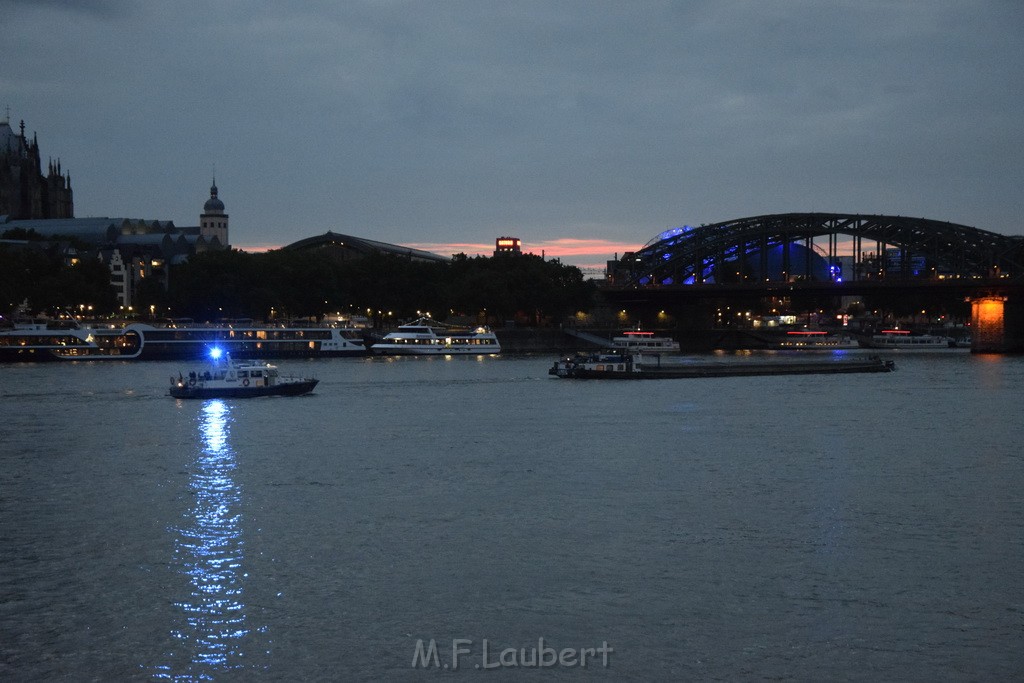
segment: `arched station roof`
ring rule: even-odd
[[[343,249],[357,255],[363,255],[373,253],[381,253],[405,256],[415,260],[442,262],[446,262],[450,260],[444,256],[421,250],[376,241],[329,231],[323,234],[303,239],[282,247],[289,250],[305,250],[319,248],[330,247]]]

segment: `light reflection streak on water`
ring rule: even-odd
[[[240,526],[241,490],[232,477],[236,464],[236,456],[229,444],[231,409],[224,401],[212,400],[202,404],[198,425],[202,448],[191,468],[189,492],[194,496],[194,504],[185,524],[176,531],[175,560],[182,573],[190,578],[191,590],[189,598],[173,603],[184,615],[185,627],[171,631],[180,654],[170,665],[157,667],[155,678],[186,681],[212,680],[218,672],[241,668],[243,638],[249,633],[243,595],[243,543]]]

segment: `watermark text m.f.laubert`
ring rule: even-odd
[[[411,664],[412,668],[436,668],[457,670],[471,665],[474,669],[576,667],[600,666],[606,668],[610,666],[610,654],[615,651],[605,640],[597,647],[566,647],[558,649],[546,643],[544,638],[540,637],[535,645],[524,647],[497,647],[487,639],[481,639],[477,648],[477,641],[467,638],[451,639],[450,656],[445,662],[445,657],[449,655],[448,648],[438,649],[437,639],[417,639]]]

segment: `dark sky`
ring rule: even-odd
[[[578,263],[597,263],[670,227],[788,211],[887,213],[947,220],[1007,234],[1024,234],[1024,2],[1017,0],[779,0],[666,2],[530,1],[126,2],[121,0],[0,2],[4,38],[0,56],[0,106],[38,135],[44,156],[59,157],[75,188],[76,214],[173,220],[177,225],[195,225],[214,172],[231,220],[231,242],[242,248],[278,245],[330,230],[447,253],[490,249],[497,235],[519,236],[527,249]]]

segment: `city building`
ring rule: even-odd
[[[199,225],[179,228],[172,221],[105,217],[35,219],[13,220],[6,216],[0,216],[0,234],[10,232],[36,241],[65,242],[73,241],[76,246],[76,258],[84,258],[90,255],[103,261],[111,271],[111,285],[114,289],[120,306],[127,309],[134,305],[136,290],[143,280],[150,278],[167,287],[170,266],[183,262],[196,253],[227,248],[228,227],[228,218],[214,184],[211,188],[211,197],[203,206]]]
[[[6,247],[31,249],[55,245],[67,264],[87,258],[98,258],[110,269],[110,283],[122,308],[129,311],[135,304],[137,290],[144,281],[155,282],[164,288],[168,286],[171,266],[187,261],[190,256],[207,251],[229,249],[229,219],[214,177],[196,226],[179,227],[169,220],[116,217],[74,217],[70,174],[64,175],[59,162],[50,162],[47,176],[41,174],[39,147],[34,137],[30,142],[25,136],[23,121],[20,134],[11,129],[9,116],[0,123],[0,235]],[[448,262],[450,258],[422,250],[331,232],[289,243],[284,249],[301,251],[327,249],[336,259],[347,260],[383,253],[428,262]],[[520,241],[516,238],[500,238],[497,245],[502,252],[520,253]]]

